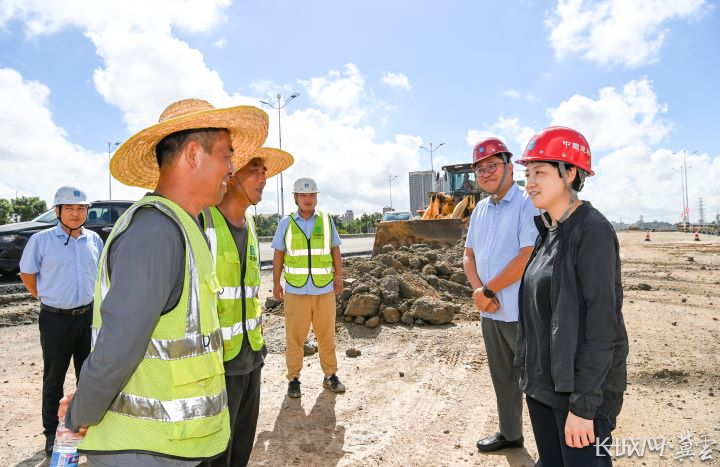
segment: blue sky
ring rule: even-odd
[[[408,208],[407,171],[430,168],[429,156],[417,145],[446,143],[435,155],[435,165],[468,161],[473,142],[489,133],[502,137],[518,157],[532,133],[554,123],[574,126],[588,136],[598,176],[588,181],[585,195],[614,220],[635,220],[639,215],[676,222],[681,210],[677,150],[699,151],[689,157],[690,215],[695,218],[698,197],[705,200],[707,219],[720,210],[720,144],[715,136],[720,118],[720,23],[715,2],[698,0],[624,0],[539,2],[519,1],[384,2],[198,1],[123,2],[4,1],[0,2],[0,93],[9,109],[2,118],[0,152],[0,197],[38,194],[48,201],[57,185],[72,183],[85,187],[93,198],[107,198],[107,140],[124,140],[135,131],[155,121],[166,104],[184,97],[205,97],[217,106],[256,103],[277,93],[302,93],[283,113],[283,144],[297,159],[286,175],[286,193],[294,177],[316,176],[322,191],[320,204],[332,211],[377,211],[387,202],[387,173],[400,174],[392,192],[396,208]],[[276,211],[275,180],[270,181],[259,212]],[[137,198],[142,192],[114,182],[112,195]],[[277,114],[272,113],[268,145],[277,145]]]

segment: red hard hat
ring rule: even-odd
[[[535,135],[528,144],[519,163],[526,165],[530,162],[546,162],[551,161],[564,162],[575,166],[587,172],[588,176],[595,175],[591,168],[591,152],[588,142],[582,134],[572,128],[556,126],[544,129]]]
[[[473,149],[473,165],[487,158],[500,154],[507,154],[510,158],[512,155],[504,143],[499,138],[491,137],[478,142]]]

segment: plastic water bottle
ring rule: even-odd
[[[57,430],[50,463],[50,467],[77,467],[79,459],[77,448],[83,438],[78,434],[73,432],[65,427],[64,420],[60,420]]]

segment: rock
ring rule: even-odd
[[[306,356],[312,355],[316,353],[317,353],[317,348],[314,344],[305,343],[303,347],[305,357]]]
[[[399,280],[399,290],[401,298],[415,298],[423,296],[423,291],[418,287],[414,284],[411,283],[402,276]]]
[[[468,282],[467,278],[464,272],[459,271],[454,273],[450,276],[450,281],[463,285],[467,284]]]
[[[344,307],[341,305],[343,304],[337,304],[336,309],[336,317],[339,317],[343,315],[344,313]]]
[[[397,308],[391,307],[387,307],[382,313],[383,320],[387,323],[393,324],[398,322],[400,319],[400,313]]]
[[[431,262],[435,262],[437,259],[437,254],[433,251],[428,251],[424,253],[424,256]]]
[[[647,291],[652,290],[652,286],[646,283],[640,283],[637,285],[637,289],[640,290]]]
[[[693,256],[689,256],[685,259],[689,262],[694,262],[694,258]]]
[[[430,286],[436,289],[438,289],[439,285],[439,280],[437,276],[435,275],[425,275],[427,276],[422,276]]]
[[[382,265],[378,265],[375,269],[370,272],[370,276],[371,276],[378,279],[381,278],[383,273],[385,269]]]
[[[472,291],[469,287],[465,285],[461,285],[454,282],[439,278],[438,277],[439,289],[450,293],[451,297],[471,297]],[[454,299],[452,298],[449,300],[454,301]]]
[[[413,324],[414,320],[414,318],[411,312],[409,311],[405,311],[407,312],[404,312],[401,319],[402,323],[407,324]]]
[[[365,293],[369,293],[371,288],[370,284],[364,282],[354,286],[356,287],[352,289],[351,295],[357,295]]]
[[[388,267],[382,272],[381,277],[382,278],[392,275],[397,276],[399,276],[399,272],[393,268],[392,267]]]
[[[346,315],[358,317],[368,317],[376,314],[380,303],[380,299],[378,296],[366,293],[362,293],[357,295],[353,294],[349,301],[345,311]]]
[[[429,245],[425,244],[414,244],[410,246],[411,251],[416,251],[428,249],[428,250],[432,248]]]
[[[436,276],[437,274],[437,269],[433,266],[429,264],[428,264],[423,267],[421,271],[423,275],[432,275]]]
[[[393,303],[398,301],[400,297],[400,278],[395,275],[389,275],[381,279],[380,284],[380,289],[381,295],[384,301],[389,303]]]
[[[400,253],[401,252],[409,252],[410,250],[411,249],[407,246],[404,245],[399,248]]]
[[[380,319],[378,316],[374,316],[366,321],[364,323],[366,327],[371,328],[376,328],[380,323]]]
[[[358,316],[352,321],[356,324],[360,325],[364,324],[365,320],[365,317],[362,316]]]
[[[421,261],[416,257],[410,257],[408,267],[412,269],[420,269],[422,265]]]
[[[400,253],[395,256],[395,257],[398,262],[405,266],[409,266],[410,255],[406,253]]]
[[[399,373],[399,377],[402,377],[400,378],[404,377],[405,373],[404,375],[404,372],[400,371]]]
[[[283,301],[274,298],[273,296],[269,296],[266,300],[265,305],[265,309],[273,309],[280,305]]]
[[[426,255],[417,255],[417,259],[420,261],[421,265],[422,266],[426,265],[431,262],[427,257]]]
[[[351,358],[355,358],[361,355],[361,351],[355,348],[350,348],[346,350],[346,356]]]
[[[350,322],[353,321],[353,317],[352,316],[348,316],[346,315],[344,319],[346,322]]]
[[[348,288],[352,288],[352,287],[357,281],[357,279],[355,278],[345,278],[343,281],[345,287]]]
[[[380,254],[372,259],[377,263],[381,263],[387,266],[393,267],[399,271],[403,271],[404,269],[403,265],[397,260],[391,256],[387,254]]]
[[[452,275],[454,271],[452,267],[447,261],[443,261],[435,265],[438,275],[444,275],[448,276]]]
[[[422,325],[426,323],[421,319],[417,318],[419,319],[415,319],[414,322],[415,325]]]
[[[340,296],[340,299],[343,301],[348,301],[351,296],[353,292],[353,290],[348,287],[349,288],[345,288]]]
[[[386,254],[394,252],[395,250],[394,246],[390,244],[386,245],[383,245],[381,248],[381,253]]]
[[[428,297],[422,297],[414,302],[410,311],[415,319],[421,319],[429,322],[432,324],[444,324],[452,322],[457,307],[454,305],[440,300]]]

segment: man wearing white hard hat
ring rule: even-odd
[[[320,362],[324,375],[323,386],[336,393],[345,392],[345,387],[337,376],[337,359],[335,349],[335,326],[336,306],[335,295],[343,292],[342,267],[340,249],[341,241],[330,215],[316,210],[318,189],[315,181],[310,178],[300,178],[294,182],[293,196],[299,211],[280,220],[271,245],[275,250],[273,261],[274,298],[284,300],[286,338],[286,358],[289,397],[296,398],[301,396],[299,376],[303,365],[303,346],[311,325],[317,338]],[[282,287],[281,276],[285,278],[286,288]]]
[[[83,228],[90,204],[84,191],[76,187],[64,186],[57,190],[53,203],[59,223],[56,227],[36,233],[29,240],[24,250],[20,263],[20,276],[28,291],[40,301],[39,326],[43,359],[42,418],[46,440],[45,449],[47,455],[51,454],[58,424],[58,408],[71,358],[74,364],[76,379],[79,379],[81,367],[90,350],[93,295],[95,276],[103,245],[101,238],[94,232]]]

